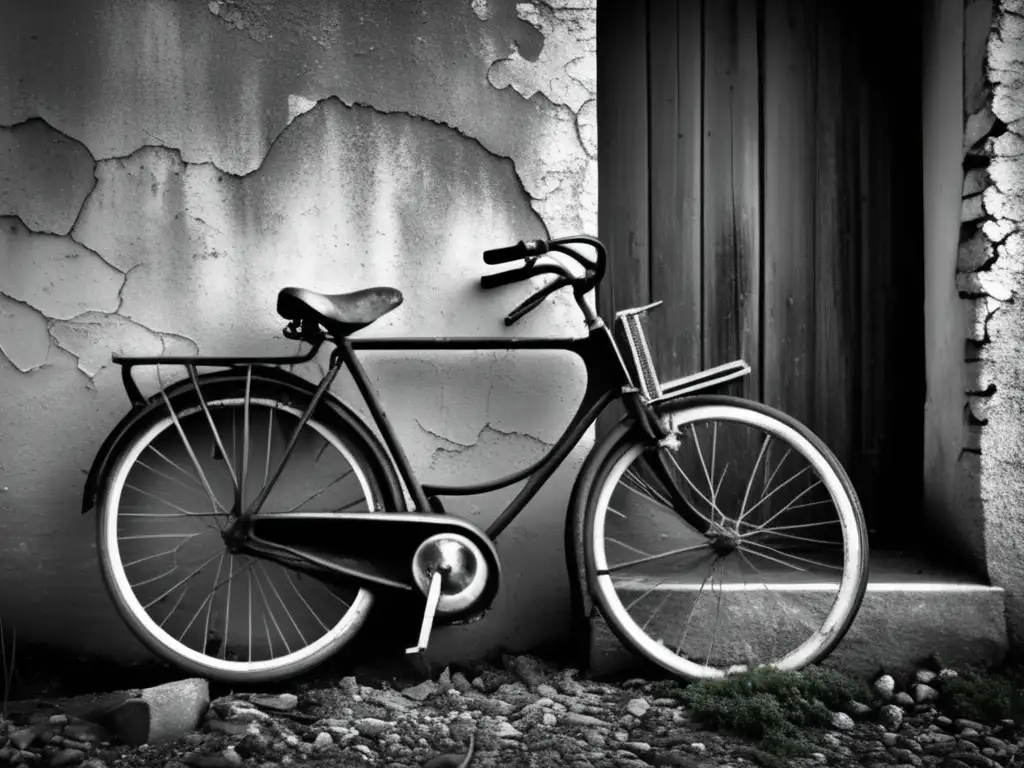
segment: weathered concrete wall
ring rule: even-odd
[[[1024,497],[1024,308],[1018,298],[1024,294],[1024,149],[1024,4],[1019,0],[996,0],[987,47],[985,76],[977,109],[967,121],[967,133],[975,160],[965,182],[980,193],[964,201],[964,220],[973,222],[960,252],[958,286],[969,307],[974,331],[968,342],[971,373],[969,383],[969,415],[973,442],[968,453],[984,513],[987,556],[992,583],[1006,588],[1009,631],[1018,648],[1024,640],[1024,519],[1020,500]]]
[[[406,302],[365,334],[501,335],[501,316],[531,290],[527,284],[482,294],[480,250],[530,237],[596,231],[595,1],[589,0],[424,2],[331,0],[279,3],[268,0],[56,0],[10,5],[0,28],[0,520],[0,612],[22,639],[64,643],[88,651],[142,655],[115,616],[101,585],[94,547],[94,518],[78,515],[85,473],[101,441],[128,407],[110,354],[288,352],[274,308],[277,289],[289,283],[332,292],[384,284],[404,290]],[[556,353],[436,354],[416,360],[367,352],[365,362],[423,480],[457,482],[496,476],[535,459],[557,438],[582,394],[582,366]],[[507,584],[487,620],[438,633],[433,653],[452,658],[502,644],[521,647],[558,636],[566,629],[567,588],[560,535],[565,505],[583,444],[500,542]],[[584,330],[570,296],[558,296],[514,328],[516,335],[578,335]],[[450,504],[454,511],[486,526],[514,492],[506,491]],[[352,401],[350,382],[342,381],[337,394]],[[315,380],[317,364],[299,372]]]

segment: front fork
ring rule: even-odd
[[[647,458],[648,465],[667,491],[675,513],[696,531],[710,539],[714,539],[728,533],[719,524],[703,516],[682,493],[673,472],[674,462],[670,451],[678,447],[678,439],[669,416],[659,416],[643,398],[638,390],[632,388],[623,395],[626,408],[650,442]]]

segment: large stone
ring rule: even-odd
[[[148,743],[156,743],[175,740],[194,730],[207,710],[210,701],[208,681],[197,678],[193,678],[157,686],[143,690],[140,698],[149,705],[149,724]]]

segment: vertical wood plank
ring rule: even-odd
[[[743,357],[753,367],[753,375],[743,382],[742,395],[759,399],[760,275],[760,156],[758,22],[757,0],[715,0],[705,5],[705,69],[703,103],[704,120],[703,143],[704,152],[703,185],[704,366],[709,367]]]
[[[763,254],[764,284],[762,388],[763,400],[802,421],[810,422],[812,397],[814,296],[815,94],[815,5],[809,0],[766,0],[764,28],[764,137]]]
[[[813,428],[847,467],[855,457],[856,394],[859,299],[859,264],[861,260],[858,199],[859,177],[855,143],[857,114],[851,107],[851,94],[857,94],[854,66],[857,47],[856,20],[842,17],[853,15],[842,6],[820,6],[817,19],[817,41],[815,247],[814,367],[812,375],[814,397]]]
[[[615,310],[649,300],[649,186],[647,52],[647,2],[600,3],[597,21],[598,55],[598,140],[600,161],[599,184],[599,236],[609,249],[608,272],[598,297],[598,310],[608,323]]]
[[[671,2],[654,2],[650,5],[648,58],[650,103],[649,131],[650,141],[650,224],[651,228],[650,301],[662,300],[664,304],[648,315],[647,326],[658,372],[663,381],[698,371],[702,365],[701,350],[701,138],[702,0],[680,0]]]

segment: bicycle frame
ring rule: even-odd
[[[346,338],[336,340],[329,367],[296,428],[297,434],[343,367],[347,367],[418,511],[438,511],[430,500],[439,496],[463,496],[489,493],[529,478],[527,483],[484,533],[493,541],[517,517],[564,460],[606,406],[622,394],[622,388],[628,385],[628,377],[611,334],[603,323],[599,323],[596,332],[580,338],[450,338],[446,337]],[[416,352],[491,351],[532,350],[568,351],[581,358],[587,370],[586,390],[576,411],[562,435],[538,461],[511,474],[481,483],[453,486],[420,483],[357,353],[363,351],[412,351]],[[315,356],[321,345],[318,340],[305,354],[285,357],[131,356],[113,355],[113,362],[122,366],[122,380],[132,404],[140,405],[146,401],[132,377],[131,371],[135,366],[184,365],[194,383],[198,367],[241,367],[259,365],[280,366],[307,362]],[[291,453],[290,445],[278,465],[283,468]],[[260,505],[264,499],[256,499],[254,506]]]

